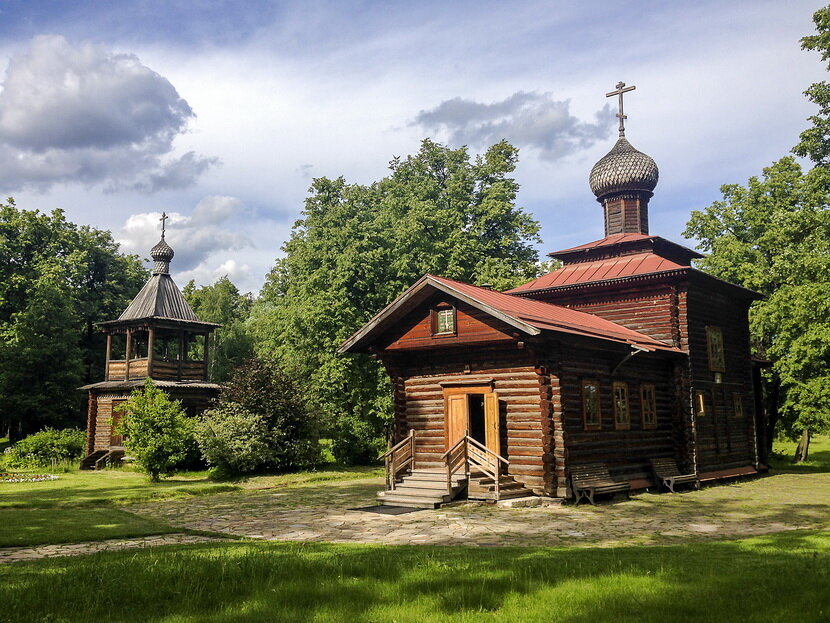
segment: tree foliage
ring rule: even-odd
[[[102,377],[105,355],[103,338],[93,323],[106,319],[116,318],[140,288],[147,274],[137,257],[121,255],[110,233],[68,222],[60,209],[47,214],[19,209],[11,198],[6,204],[0,204],[0,427],[18,437],[46,426],[63,426],[82,423],[82,395],[76,387]]]
[[[116,428],[116,432],[124,436],[124,444],[130,456],[134,458],[138,466],[149,475],[151,480],[155,482],[172,472],[177,465],[186,459],[193,444],[194,420],[187,417],[179,401],[171,400],[163,390],[155,386],[151,380],[147,379],[143,387],[134,391],[130,398],[120,406],[122,417]]]
[[[767,298],[754,304],[750,314],[750,324],[756,350],[774,361],[772,382],[781,385],[780,406],[784,424],[793,433],[808,429],[814,432],[830,431],[830,284],[830,174],[825,166],[816,167],[805,173],[793,158],[785,157],[764,170],[761,178],[751,177],[746,187],[734,184],[721,187],[723,198],[702,211],[693,212],[684,235],[700,240],[700,247],[709,254],[699,265],[707,272],[762,293]]]
[[[223,276],[212,285],[197,287],[192,279],[183,290],[183,295],[201,321],[217,323],[223,325],[212,334],[209,347],[210,373],[210,380],[221,383],[229,379],[233,370],[250,358],[253,354],[253,341],[246,323],[250,314],[254,298],[249,294],[240,294],[238,289],[227,276]]]
[[[280,471],[314,466],[320,458],[317,418],[307,401],[303,388],[273,362],[254,358],[237,368],[221,394],[218,409],[205,413],[205,420],[214,433],[213,444],[224,443],[225,447],[219,451],[225,453],[233,447],[230,441],[222,442],[219,431],[219,427],[236,427],[263,436],[249,449],[259,457],[250,468]],[[227,439],[229,434],[226,430],[221,436]]]
[[[830,83],[822,81],[811,85],[804,93],[811,102],[817,105],[818,112],[807,119],[812,125],[801,134],[799,142],[793,150],[797,155],[809,158],[818,165],[827,166],[830,162]],[[804,50],[818,51],[823,61],[827,63],[830,70],[830,6],[817,10],[812,17],[818,33],[803,37],[801,43]]]
[[[378,433],[391,412],[388,379],[378,363],[363,357],[340,357],[335,353],[339,345],[377,312],[427,272],[504,289],[536,276],[537,253],[531,244],[537,241],[538,224],[514,203],[519,184],[510,176],[517,162],[517,150],[504,141],[472,159],[465,148],[452,149],[425,139],[416,155],[391,160],[389,176],[368,185],[347,183],[344,179],[317,178],[313,181],[303,214],[284,247],[285,256],[273,267],[254,312],[253,327],[260,356],[274,357],[313,387],[313,398],[332,423],[346,415],[370,423]]]

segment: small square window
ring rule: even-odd
[[[736,418],[743,418],[743,399],[741,393],[732,393],[733,405],[733,411]]]
[[[641,395],[642,423],[643,429],[653,429],[657,427],[656,399],[655,386],[650,384],[641,385]]]
[[[613,382],[614,408],[614,415],[615,429],[620,430],[630,430],[630,414],[628,398],[628,388],[627,383],[623,382]]]
[[[582,396],[583,410],[584,430],[601,430],[600,388],[599,383],[594,380],[582,380]]]
[[[447,308],[445,309],[439,309],[435,311],[435,334],[454,334],[456,330],[456,325],[455,308]]]

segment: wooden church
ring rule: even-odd
[[[426,274],[341,346],[341,353],[373,353],[386,367],[394,388],[394,446],[387,454],[387,490],[378,495],[386,504],[437,505],[465,490],[470,498],[495,499],[531,493],[570,498],[575,474],[585,467],[601,465],[609,477],[634,489],[656,485],[651,462],[668,458],[681,472],[702,480],[753,474],[764,468],[759,378],[750,355],[748,307],[760,295],[695,269],[691,262],[701,254],[649,232],[648,209],[659,175],[654,159],[634,148],[625,137],[622,93],[632,89],[620,83],[612,94],[620,97],[620,139],[590,172],[590,187],[602,207],[605,234],[602,239],[549,254],[563,263],[559,269],[505,292]]]
[[[133,390],[143,385],[148,377],[173,398],[180,400],[188,415],[197,415],[206,409],[219,393],[220,386],[208,381],[208,357],[210,334],[221,325],[200,321],[169,274],[169,266],[175,253],[165,240],[164,223],[167,216],[162,214],[162,239],[150,250],[154,264],[151,277],[118,319],[99,323],[106,336],[106,361],[103,381],[79,388],[88,392],[87,438],[86,456],[81,465],[81,469],[93,469],[119,462],[124,455],[123,439],[114,430],[120,418],[119,405],[128,399]]]

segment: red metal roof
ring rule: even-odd
[[[658,237],[656,236],[634,233],[622,233],[609,236],[602,239],[554,252],[556,254],[595,248],[610,245],[638,240],[654,239]]]
[[[508,291],[514,293],[580,283],[584,283],[680,269],[689,267],[652,253],[648,252],[634,254],[588,262],[569,264]]]
[[[635,344],[648,349],[677,350],[651,337],[595,315],[561,306],[516,296],[433,275],[426,276],[445,285],[505,314],[539,329],[559,331]]]

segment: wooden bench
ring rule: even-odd
[[[696,489],[700,489],[700,480],[696,474],[681,474],[675,461],[670,458],[650,459],[654,474],[658,484],[666,486],[672,493],[675,493],[675,486],[679,484],[689,483],[693,483]]]
[[[595,503],[594,498],[595,494],[625,492],[628,496],[630,492],[630,483],[612,480],[607,467],[601,463],[593,463],[591,464],[575,465],[570,468],[571,482],[577,505],[583,500],[588,500],[593,506]]]

